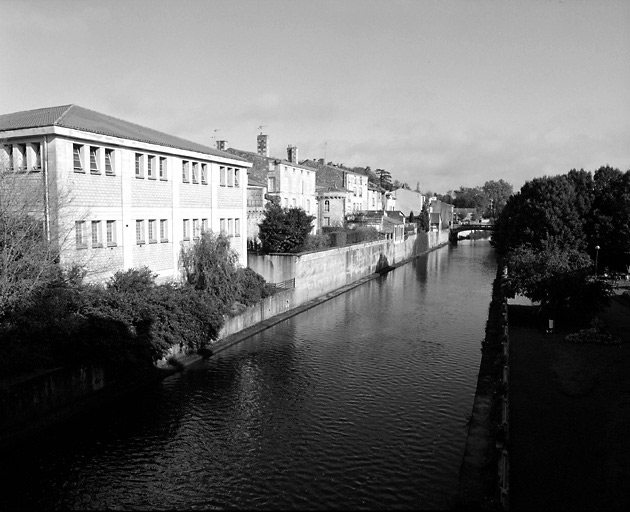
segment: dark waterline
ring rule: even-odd
[[[390,509],[447,508],[454,498],[475,389],[481,347],[496,264],[488,240],[476,240],[438,250],[273,327],[214,356],[210,360],[102,410],[50,430],[16,450],[1,454],[3,473],[0,509],[206,509],[217,508],[260,509]]]

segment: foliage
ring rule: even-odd
[[[379,181],[378,183],[381,188],[388,190],[392,190],[393,186],[392,179],[390,172],[384,169],[376,169],[375,173],[376,173]]]
[[[215,297],[221,303],[229,308],[237,293],[235,277],[237,267],[238,255],[231,249],[230,240],[224,233],[216,234],[211,231],[204,231],[196,242],[192,245],[181,249],[181,261],[186,281],[195,288]]]
[[[54,278],[56,272],[58,253],[53,244],[49,243],[42,217],[43,207],[40,203],[40,196],[35,189],[40,186],[41,178],[4,170],[0,161],[0,319],[14,308],[25,307],[29,302],[33,293],[48,280]]]
[[[555,176],[535,179],[526,183],[519,192],[511,197],[496,222],[493,235],[493,243],[497,251],[501,255],[514,248],[524,245],[541,251],[547,245],[556,245],[561,248],[570,247],[582,250],[586,249],[585,220],[581,214],[575,186],[567,176]]]
[[[248,267],[242,267],[237,269],[236,276],[237,293],[236,300],[240,303],[247,305],[254,304],[275,293],[275,288],[271,285],[267,284],[263,277]]]
[[[623,266],[624,260],[630,253],[630,172],[623,173],[609,167],[602,167],[592,175],[582,170],[572,170],[565,175],[538,178],[526,183],[517,194],[510,197],[495,224],[493,243],[499,255],[505,259],[509,267],[508,287],[512,293],[521,293],[536,301],[540,301],[543,308],[552,314],[568,313],[581,320],[591,318],[608,302],[611,289],[610,284],[592,278],[596,245],[606,253],[608,262],[614,262],[618,268]]]
[[[576,344],[584,344],[617,345],[621,345],[621,340],[607,331],[602,324],[602,322],[595,319],[591,323],[590,327],[568,335],[565,337],[565,341]]]
[[[330,247],[330,237],[326,234],[318,234],[314,235],[310,234],[307,237],[303,246],[303,251],[314,251],[324,249]]]
[[[265,217],[259,225],[259,239],[261,240],[263,253],[272,253],[277,252],[284,253],[299,252],[303,249],[307,236],[312,229],[312,223],[316,217],[307,214],[302,208],[283,208],[276,204],[268,203],[265,208]]]
[[[424,232],[428,232],[430,228],[430,219],[426,202],[422,207],[419,217],[416,219],[419,229],[423,230]]]
[[[482,188],[486,201],[484,215],[487,218],[496,218],[502,211],[508,200],[513,194],[513,186],[502,179],[496,181],[487,181]]]

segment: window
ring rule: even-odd
[[[106,238],[107,246],[116,246],[116,221],[112,220],[108,220],[106,223]]]
[[[200,224],[199,219],[193,219],[193,237],[194,239],[198,239],[200,235]]]
[[[239,169],[235,169],[234,174],[234,185],[235,187],[239,187],[240,179],[240,171]]]
[[[292,206],[295,208],[297,206],[296,202],[296,198],[293,198],[292,201]]]
[[[143,178],[144,174],[142,154],[136,153],[135,156],[135,174],[136,178]]]
[[[140,245],[145,243],[145,233],[144,220],[136,220],[136,242],[139,246]]]
[[[189,162],[185,160],[183,161],[182,162],[182,180],[185,184],[189,182]]]
[[[83,172],[82,153],[82,146],[77,144],[73,144],[73,150],[74,170],[77,172]]]
[[[221,220],[220,218],[220,232],[224,234],[226,233],[226,219],[222,218]]]
[[[27,155],[26,144],[17,144],[18,158],[18,171],[27,171],[28,167],[27,164]]]
[[[203,184],[207,184],[207,164],[203,163],[201,165],[201,183]]]
[[[189,219],[184,219],[183,222],[183,239],[186,240],[190,240],[190,223]]]
[[[98,163],[98,148],[93,146],[89,146],[90,158],[90,170],[92,174],[100,174]]]
[[[163,242],[168,242],[168,228],[167,219],[161,219],[160,222],[160,241]]]
[[[93,248],[97,248],[102,247],[101,230],[101,221],[91,221],[91,239]]]
[[[6,145],[2,146],[2,151],[0,165],[4,166],[8,170],[13,170],[13,147],[10,143]]]
[[[151,155],[149,156],[148,157],[148,169],[147,174],[149,179],[155,180],[156,178],[156,174],[155,161],[156,157],[152,155]]]
[[[86,248],[87,246],[86,234],[85,229],[86,231],[85,221],[76,221],[75,224],[76,248],[79,249]]]
[[[274,177],[269,177],[268,180],[268,186],[269,192],[276,192],[276,178]]]
[[[202,223],[201,230],[202,228],[202,233],[208,230],[208,219],[206,218],[204,219],[202,219]]]
[[[193,162],[192,165],[192,182],[194,183],[198,183],[198,164],[197,162]]]
[[[238,218],[234,220],[235,224],[234,223],[235,230],[235,235],[236,237],[240,237],[241,236],[240,229],[240,219]]]
[[[285,197],[283,200],[284,203],[284,207],[287,208],[288,208],[289,205],[288,198]]]
[[[329,200],[325,200],[324,205],[324,212],[329,212],[330,210],[330,202]]]
[[[105,171],[107,175],[114,175],[113,153],[113,149],[105,149]]]
[[[41,153],[42,148],[40,143],[36,143],[32,145],[34,156],[34,160],[32,168],[32,170],[40,170],[42,166],[42,162]]]
[[[165,157],[160,157],[159,162],[159,176],[160,180],[167,180],[167,176],[166,159]]]
[[[306,202],[306,211],[307,213],[310,212],[310,199],[307,199]]]
[[[326,226],[330,226],[330,217],[324,217],[324,224],[322,225]]]
[[[229,187],[233,187],[234,185],[234,169],[230,168],[228,168],[227,176],[228,180],[228,185]]]
[[[226,168],[222,166],[220,168],[220,186],[226,186]]]
[[[155,219],[151,219],[149,220],[148,221],[148,239],[149,243],[157,243],[157,223]]]
[[[227,222],[227,235],[230,237],[234,236],[233,235],[233,219],[229,218]]]

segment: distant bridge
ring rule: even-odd
[[[450,228],[449,237],[449,242],[456,244],[458,240],[458,233],[465,231],[492,231],[494,228],[494,224],[484,223],[462,223],[460,224],[455,224]]]

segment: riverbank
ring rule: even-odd
[[[565,332],[561,325],[554,334],[548,335],[533,326],[533,308],[525,306],[510,306],[510,505],[512,509],[627,509],[630,504],[630,487],[626,484],[630,478],[630,439],[627,434],[630,426],[630,301],[618,294],[601,317],[611,333],[621,338],[621,346],[573,344],[564,341]]]

